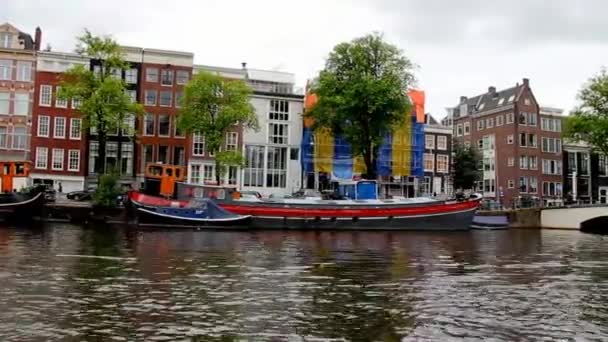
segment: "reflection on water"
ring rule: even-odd
[[[430,339],[502,340],[555,339],[608,340],[608,238],[565,231],[531,231],[432,233],[408,232],[264,232],[134,231],[119,229],[85,229],[74,226],[55,225],[46,228],[18,229],[0,228],[0,334],[2,341],[91,340],[180,340],[222,341],[237,338],[248,340],[323,340],[388,341]]]

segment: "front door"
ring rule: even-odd
[[[608,187],[599,187],[599,202],[602,204],[607,204],[608,202]]]
[[[433,182],[433,194],[437,195],[440,194],[441,194],[442,184],[442,178],[440,177],[434,177]]]

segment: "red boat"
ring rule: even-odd
[[[260,229],[336,229],[391,230],[468,230],[481,200],[481,195],[476,194],[465,199],[444,201],[427,198],[378,199],[377,186],[374,181],[359,181],[341,184],[337,189],[335,199],[326,199],[305,196],[277,199],[244,198],[236,188],[232,187],[195,185],[177,182],[176,200],[167,199],[138,192],[129,193],[130,201],[136,211],[140,208],[165,207],[187,207],[190,198],[211,198],[224,209],[235,214],[252,216],[247,223],[247,228]]]

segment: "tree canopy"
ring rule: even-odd
[[[580,104],[566,119],[564,136],[572,140],[586,142],[592,149],[605,155],[608,155],[608,74],[605,68],[600,73],[591,78],[583,88],[579,92],[578,97]]]
[[[255,110],[249,101],[251,91],[248,85],[238,80],[227,80],[218,75],[207,72],[200,72],[185,86],[178,123],[180,129],[189,134],[199,134],[204,137],[205,148],[210,153],[215,153],[216,171],[216,179],[219,183],[228,166],[239,166],[243,164],[242,155],[234,151],[221,151],[220,149],[228,132],[235,131],[239,126],[245,129],[259,130],[257,118]]]
[[[66,71],[61,77],[61,89],[58,95],[61,98],[79,101],[78,110],[81,114],[83,121],[82,128],[95,128],[99,145],[99,161],[96,165],[96,172],[100,175],[110,170],[105,170],[105,158],[107,134],[116,130],[131,131],[130,136],[134,133],[128,123],[134,121],[134,117],[143,113],[143,105],[132,102],[126,91],[126,86],[121,77],[115,75],[122,75],[122,71],[130,67],[124,59],[119,44],[109,37],[100,37],[92,35],[87,29],[84,34],[78,37],[78,44],[76,52],[91,59],[97,67],[91,71],[89,66],[77,65]]]
[[[454,152],[452,166],[452,177],[454,189],[472,189],[474,186],[476,181],[480,181],[482,174],[480,168],[482,161],[479,152],[474,147],[457,144],[454,147]]]
[[[310,89],[318,96],[318,101],[314,107],[306,112],[306,116],[314,120],[313,129],[329,129],[335,134],[341,135],[352,147],[353,155],[363,157],[367,171],[365,177],[372,179],[376,177],[375,161],[378,154],[378,149],[387,133],[391,132],[392,128],[402,123],[412,106],[406,93],[415,81],[413,71],[414,65],[397,47],[385,42],[381,34],[371,34],[351,41],[338,44],[329,55],[325,66]]]

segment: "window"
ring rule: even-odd
[[[155,127],[155,116],[152,114],[146,114],[144,120],[144,135],[147,136],[152,136],[154,135]]]
[[[290,160],[294,161],[298,161],[299,159],[299,148],[291,148],[290,151]]]
[[[535,156],[531,156],[528,159],[528,163],[530,171],[531,170],[538,170],[537,157]]]
[[[54,133],[53,137],[56,138],[65,138],[65,131],[66,118],[64,117],[55,117],[54,122]]]
[[[424,171],[427,172],[433,172],[434,170],[434,155],[431,153],[425,153],[424,156]]]
[[[541,128],[543,131],[560,132],[561,132],[561,119],[555,118],[541,118]]]
[[[189,71],[179,70],[176,73],[176,84],[181,85],[187,84],[189,79]]]
[[[81,138],[82,120],[79,118],[71,118],[70,121],[70,139],[73,140],[80,140]]]
[[[456,129],[456,136],[458,136],[458,137],[463,135],[463,124],[457,124]]]
[[[131,102],[132,103],[136,103],[137,101],[137,94],[136,90],[125,90],[127,95],[128,95]]]
[[[173,84],[173,72],[172,70],[164,69],[162,70],[161,71],[161,85],[168,86],[174,85]]]
[[[172,92],[170,91],[160,91],[159,105],[165,107],[170,107],[172,103]]]
[[[514,165],[514,157],[508,157],[508,161],[507,164],[509,167],[513,167]]]
[[[437,157],[437,172],[443,173],[447,173],[448,171],[448,155],[442,155],[438,154]]]
[[[508,100],[508,102],[513,102],[515,98],[515,95],[511,95]]]
[[[15,96],[14,107],[14,115],[24,115],[24,116],[29,114],[29,94],[25,93],[15,93],[14,98]]]
[[[528,125],[531,126],[536,126],[537,124],[537,114],[535,113],[528,113]]]
[[[538,191],[538,185],[537,178],[535,177],[529,177],[529,180],[528,193],[537,193]]]
[[[152,89],[149,89],[145,90],[145,102],[144,100],[145,105],[150,106],[155,106],[156,104],[157,91]]]
[[[32,79],[32,63],[30,62],[17,62],[17,81],[30,82]]]
[[[38,118],[37,136],[42,137],[48,137],[49,135],[49,131],[50,117],[45,115],[40,115]]]
[[[97,141],[91,141],[89,144],[89,173],[96,173],[97,171],[97,167],[99,160],[99,145]]]
[[[52,148],[52,162],[51,166],[52,170],[63,170],[64,156],[64,149],[58,149],[54,148],[53,150]]]
[[[262,187],[264,184],[264,147],[260,146],[248,145],[245,148],[245,155],[246,165],[243,172],[243,186]]]
[[[589,173],[589,154],[587,153],[580,153],[580,161],[579,169],[580,175],[588,175]]]
[[[269,117],[270,120],[276,120],[285,121],[289,120],[289,102],[284,100],[270,100],[270,104]]]
[[[236,132],[227,132],[226,135],[226,151],[236,151],[237,149],[238,137],[238,133]]]
[[[203,164],[203,181],[206,182],[214,182],[215,180],[215,165],[211,164]]]
[[[36,150],[36,157],[35,168],[38,169],[47,169],[48,165],[48,148],[46,147],[37,147]]]
[[[185,165],[185,154],[184,147],[180,146],[175,146],[173,149],[173,165]]]
[[[485,106],[485,103],[481,103],[478,108],[479,111],[483,110]]]
[[[484,121],[485,120],[481,119],[477,121],[477,130],[480,131],[484,129]]]
[[[111,68],[110,72],[110,76],[115,79],[120,80],[122,79],[122,69],[118,68]]]
[[[13,64],[11,60],[6,60],[0,59],[0,80],[12,80],[12,64]]]
[[[506,114],[506,124],[512,124],[514,121],[514,114],[512,113],[508,113],[510,114]]]
[[[196,133],[194,134],[193,135],[193,145],[192,154],[195,156],[202,156],[204,155],[205,147],[205,140],[203,135]]]
[[[80,150],[69,150],[68,153],[68,171],[78,172],[79,171],[80,163]]]
[[[238,168],[235,166],[229,166],[228,171],[228,184],[235,185],[233,184],[237,184],[237,178]]]
[[[504,105],[503,104],[505,100],[505,98],[500,98],[498,102],[498,106]]]
[[[513,189],[514,187],[514,180],[510,179],[507,181],[507,185],[508,189]]]
[[[493,128],[494,126],[494,118],[489,118],[487,119],[486,120],[486,127],[489,128]]]
[[[0,148],[7,148],[8,135],[7,132],[7,127],[4,127],[0,126]]]
[[[487,172],[496,170],[495,169],[495,163],[494,158],[484,158],[482,163],[483,165],[483,171],[487,171]]]
[[[435,147],[435,136],[431,134],[427,134],[426,136],[425,134],[425,145],[426,149],[434,149]]]
[[[528,163],[528,157],[526,156],[520,156],[520,160],[519,163],[520,169],[525,170],[527,170],[529,168]]]
[[[0,47],[3,48],[9,48],[11,47],[12,39],[12,33],[10,32],[3,32],[1,33],[0,34]]]
[[[470,135],[470,122],[465,122],[464,125],[464,135]]]
[[[76,97],[75,97],[73,98],[72,99],[72,107],[73,109],[77,109],[80,108],[82,102],[80,98]]]
[[[548,138],[542,137],[542,152],[553,153],[561,153],[561,139],[552,138]]]
[[[520,113],[518,123],[521,125],[526,125],[527,123],[527,113]]]
[[[41,85],[40,88],[40,92],[39,105],[41,106],[45,106],[49,107],[51,106],[52,96],[52,86],[50,85]]]
[[[562,183],[560,182],[543,182],[543,187],[542,194],[545,196],[561,197],[562,195]]]
[[[537,139],[535,134],[529,134],[528,137],[528,147],[537,148]]]
[[[498,115],[496,118],[496,125],[497,127],[500,126],[504,125],[504,115]]]
[[[494,149],[494,136],[492,135],[485,135],[487,136],[483,136],[482,142],[482,146],[484,150],[487,150]]]
[[[158,81],[158,68],[146,68],[146,82],[157,83]]]
[[[59,96],[60,91],[61,87],[57,86],[55,96],[56,96],[55,103],[55,107],[60,108],[67,108],[68,104],[68,103],[67,99],[61,99]]]
[[[483,150],[484,148],[484,143],[483,139],[479,139],[478,142],[478,148],[479,150]]]
[[[447,137],[445,136],[437,136],[437,149],[440,150],[447,150]]]
[[[170,134],[170,116],[167,114],[161,114],[159,115],[158,128],[158,135],[161,136],[169,136]]]
[[[287,152],[287,147],[268,147],[267,164],[267,169],[266,186],[273,188],[286,188],[286,182]]]
[[[560,160],[551,160],[543,159],[542,162],[542,173],[548,175],[561,175],[562,173],[562,161]]]
[[[7,92],[0,92],[0,114],[8,114],[9,110],[9,93]]]
[[[134,68],[129,69],[125,70],[125,82],[128,84],[136,84],[137,82],[138,74],[138,70]]]
[[[528,187],[528,178],[523,176],[519,178],[519,189],[520,193],[527,193]]]
[[[508,135],[507,138],[507,144],[513,144],[514,142],[514,136],[512,135]]]
[[[200,176],[201,176],[200,171],[201,173],[200,166],[202,165],[198,164],[191,164],[190,167],[189,178],[190,176],[190,182],[196,184],[200,184],[201,179]]]
[[[531,103],[530,99],[529,98],[525,98],[524,100],[524,104],[526,105],[530,105]]]
[[[106,145],[106,170],[119,171],[118,166],[118,150],[119,150],[117,142],[108,142]]]
[[[145,170],[145,167],[148,163],[152,163],[154,161],[153,158],[153,145],[143,145],[142,148],[143,161],[142,170]]]
[[[159,145],[158,148],[158,153],[157,162],[161,162],[167,164],[169,163],[169,147],[164,145]]]
[[[527,134],[525,133],[520,133],[519,136],[519,145],[522,147],[526,147],[527,145]]]
[[[14,127],[13,130],[13,135],[12,148],[18,150],[25,150],[26,148],[28,138],[27,140],[26,128],[24,127]]]
[[[178,124],[178,116],[176,115],[177,116],[173,116],[173,120],[174,134],[175,137],[181,137],[181,138],[185,137],[182,131],[179,129]]]
[[[120,167],[121,175],[130,176],[133,174],[133,156],[134,148],[132,143],[123,142],[121,146],[121,160]]]
[[[598,172],[600,176],[608,176],[608,173],[607,156],[602,154],[603,155],[599,155],[599,161]]]
[[[270,123],[269,126],[269,143],[274,144],[288,144],[288,124]]]
[[[495,179],[484,179],[483,184],[484,188],[484,192],[488,193],[492,193],[495,192]]]
[[[179,108],[181,105],[183,97],[183,91],[176,91],[175,94],[175,107]]]

